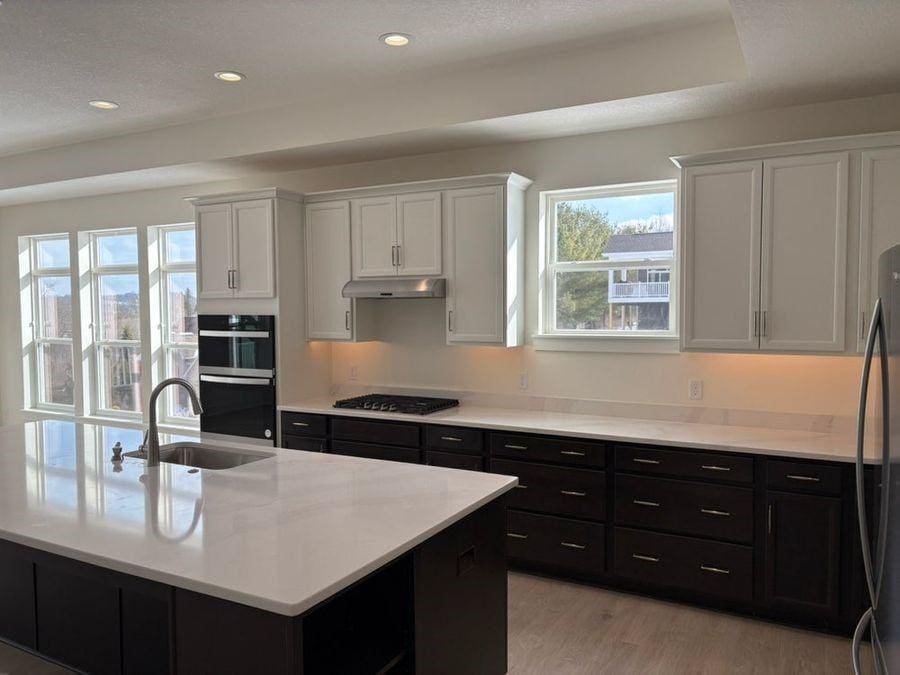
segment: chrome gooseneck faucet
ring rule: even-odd
[[[146,453],[148,467],[158,466],[160,462],[160,450],[158,434],[157,413],[157,400],[162,391],[170,385],[180,385],[186,389],[190,397],[193,413],[197,415],[202,413],[203,409],[196,391],[190,382],[182,378],[169,378],[162,381],[153,389],[149,401],[149,426],[145,436],[143,447]]]

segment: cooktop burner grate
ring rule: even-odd
[[[336,401],[333,407],[338,408],[368,410],[424,415],[460,405],[459,401],[455,399],[377,394],[370,394]]]

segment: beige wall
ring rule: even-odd
[[[191,219],[191,208],[181,200],[186,195],[274,185],[302,192],[374,184],[513,170],[535,180],[526,197],[526,330],[529,335],[536,330],[537,281],[538,193],[543,190],[677,177],[668,156],[722,148],[828,136],[896,130],[900,124],[900,94],[741,114],[653,127],[478,148],[278,174],[256,175],[240,181],[108,195],[0,208],[0,312],[9,319],[0,324],[0,400],[4,422],[15,421],[22,399],[17,320],[18,316],[16,241],[17,235],[114,226],[158,224]],[[504,392],[518,391],[518,373],[527,369],[531,383],[527,393],[631,401],[687,403],[687,379],[704,379],[704,405],[804,412],[851,414],[855,400],[859,365],[857,357],[826,357],[684,354],[539,353],[528,346],[512,350],[444,346],[443,317],[440,301],[389,301],[379,308],[379,342],[356,345],[336,345],[316,358],[331,360],[333,381],[344,381],[352,364],[358,366],[360,383],[445,387]],[[848,278],[855,289],[857,230],[850,228]],[[855,313],[855,294],[848,290],[848,314]],[[283,288],[282,303],[300,289]]]

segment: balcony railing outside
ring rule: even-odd
[[[609,300],[644,300],[651,299],[668,300],[669,296],[669,282],[621,282],[611,284],[609,296]]]

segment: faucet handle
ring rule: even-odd
[[[138,449],[139,452],[145,453],[147,452],[149,435],[149,429],[146,429],[144,432],[142,441]]]

